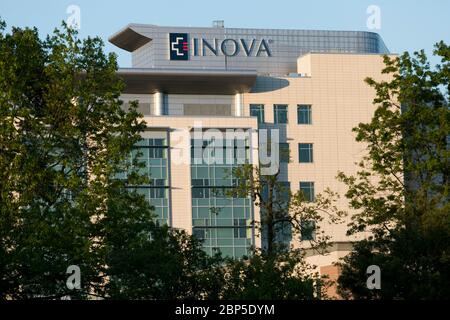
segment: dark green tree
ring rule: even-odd
[[[238,260],[230,260],[221,271],[224,280],[220,295],[222,299],[240,300],[250,299],[283,300],[287,299],[296,300],[313,300],[326,298],[326,289],[330,284],[325,277],[322,277],[314,271],[314,268],[306,263],[304,257],[304,253],[300,250],[292,250],[283,252],[279,252],[269,255],[256,249],[251,256]]]
[[[166,226],[160,226],[153,222],[151,213],[145,208],[145,204],[129,207],[131,200],[126,197],[135,197],[129,192],[116,189],[123,193],[119,200],[116,194],[108,202],[108,216],[101,222],[103,238],[102,244],[105,250],[105,268],[101,271],[104,276],[104,285],[97,287],[97,294],[108,299],[208,299],[217,298],[223,278],[220,273],[222,260],[220,256],[211,257],[202,250],[201,244],[196,238],[189,235],[184,231],[172,229]]]
[[[98,270],[104,263],[101,250],[95,250],[100,240],[97,223],[108,214],[106,200],[111,189],[117,187],[109,182],[115,173],[123,167],[124,156],[137,140],[144,124],[140,121],[135,105],[128,112],[122,111],[119,96],[124,84],[116,77],[117,64],[115,55],[104,55],[100,38],[77,39],[75,31],[64,26],[62,31],[57,30],[44,40],[39,39],[38,30],[13,28],[11,33],[6,33],[3,21],[0,36],[0,204],[0,253],[1,259],[0,298],[57,298],[67,295],[79,298],[86,297],[92,285],[100,281]],[[80,266],[82,285],[80,290],[69,290],[66,285],[66,269],[71,265]]]
[[[434,53],[442,61],[432,69],[424,51],[417,52],[412,56],[407,53],[395,58],[384,57],[386,66],[383,73],[391,77],[386,81],[365,80],[376,92],[374,115],[371,122],[359,124],[354,130],[357,134],[357,140],[366,143],[368,154],[360,164],[360,170],[356,176],[348,176],[340,172],[339,177],[348,187],[347,195],[351,206],[358,211],[350,225],[349,234],[370,230],[374,236],[357,244],[351,254],[344,259],[339,283],[341,294],[358,298],[409,299],[444,299],[450,297],[450,253],[449,160],[449,125],[450,121],[449,106],[450,47],[441,42],[435,45]],[[381,269],[381,290],[368,290],[366,283],[366,268],[371,265],[378,265]]]
[[[128,191],[128,187],[145,182],[146,178],[138,175],[140,165],[136,160],[129,164],[126,160],[145,126],[134,102],[126,112],[119,98],[125,84],[116,76],[117,66],[115,54],[104,54],[102,41],[98,38],[78,39],[76,31],[64,26],[45,39],[39,39],[38,30],[14,28],[7,34],[5,22],[0,22],[0,299],[57,299],[68,296],[77,299],[93,297],[133,299],[152,298],[199,298],[207,294],[212,297],[217,288],[210,271],[219,258],[206,256],[196,241],[185,233],[156,225],[151,206],[142,196]],[[66,285],[67,267],[77,265],[81,271],[81,289],[71,291]],[[130,173],[125,181],[117,179],[118,174],[125,171]]]

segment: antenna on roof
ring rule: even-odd
[[[214,20],[212,24],[213,27],[216,28],[224,28],[224,20]]]

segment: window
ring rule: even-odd
[[[264,111],[264,105],[260,104],[251,104],[250,107],[250,116],[257,117],[258,121],[258,124],[264,123],[265,122]]]
[[[279,143],[279,162],[282,163],[288,163],[290,159],[289,143]]]
[[[274,123],[280,124],[284,124],[288,123],[288,114],[287,105],[274,105]]]
[[[149,139],[149,145],[152,146],[160,147],[161,146],[166,146],[166,139],[158,139],[154,138],[156,139]]]
[[[245,228],[234,228],[234,238],[240,239],[245,238],[243,239],[247,238],[247,229]]]
[[[234,224],[235,228],[233,228],[234,230],[234,238],[246,238],[247,236],[246,224],[246,220],[244,219],[234,219]]]
[[[192,198],[209,198],[210,196],[210,188],[194,187],[196,188],[192,188]]]
[[[165,187],[167,182],[167,180],[165,179],[150,179],[150,184],[151,186],[160,187]]]
[[[312,112],[311,105],[298,105],[297,108],[297,110],[298,124],[312,124]]]
[[[246,220],[244,219],[234,219],[233,224],[234,222],[234,226],[244,226],[245,228],[246,224]]]
[[[189,115],[200,116],[204,115],[217,116],[232,116],[231,104],[183,104],[183,111],[184,115]]]
[[[310,220],[306,220],[301,223],[301,241],[310,241],[315,240],[315,222]]]
[[[299,146],[299,162],[302,163],[312,163],[313,161],[313,144],[311,143],[300,143]]]
[[[166,150],[163,148],[150,148],[148,151],[150,160],[151,159],[165,159],[166,157]]]
[[[315,198],[314,191],[314,182],[300,182],[300,191],[302,191],[306,201],[311,202],[313,202]]]
[[[166,198],[166,189],[164,188],[151,188],[149,189],[150,193],[150,197],[151,199],[155,199]]]
[[[206,238],[206,234],[205,229],[201,229],[195,228],[194,227],[193,234],[198,240],[204,240]]]

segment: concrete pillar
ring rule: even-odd
[[[236,93],[235,96],[235,116],[240,117],[244,116],[243,115],[243,94],[241,93]]]
[[[163,97],[163,93],[159,92],[157,92],[153,94],[154,102],[154,115],[160,116],[163,115],[163,103],[164,101]]]

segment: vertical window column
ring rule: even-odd
[[[192,195],[192,214],[193,234],[202,241],[204,250],[209,254],[214,255],[219,249],[222,255],[238,258],[248,254],[251,247],[254,243],[252,220],[253,219],[252,202],[250,198],[243,198],[231,197],[227,192],[236,185],[241,182],[232,176],[232,169],[241,164],[244,159],[248,163],[250,155],[250,140],[226,139],[223,145],[216,146],[214,141],[202,140],[191,140],[191,173]],[[203,157],[208,154],[208,158]]]
[[[130,158],[131,163],[135,159],[144,166],[138,169],[140,174],[148,176],[148,184],[128,186],[129,189],[143,195],[154,208],[157,222],[162,225],[169,224],[169,190],[168,167],[168,150],[167,139],[159,138],[147,138],[139,141],[134,147],[131,153]]]

